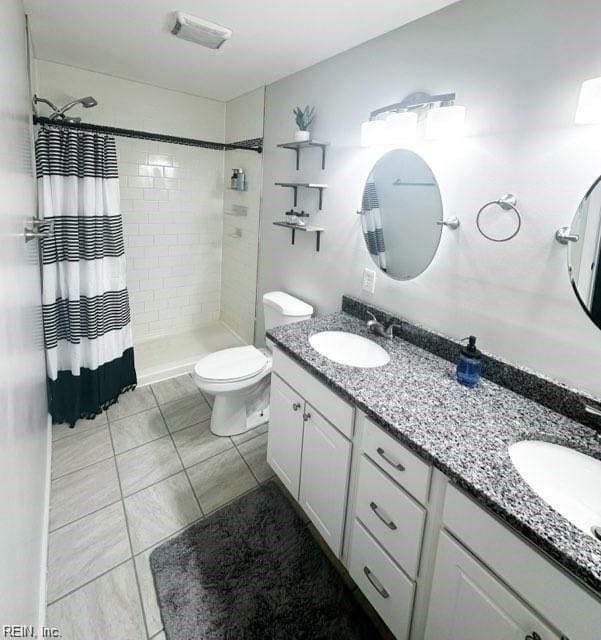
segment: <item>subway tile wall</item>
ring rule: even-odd
[[[240,336],[248,344],[254,344],[255,316],[255,306],[257,271],[259,227],[259,220],[261,201],[262,167],[261,154],[246,151],[228,151],[225,155],[225,183],[223,230],[223,252],[221,270],[221,320]],[[229,189],[231,175],[234,168],[244,168],[247,180],[247,190],[242,192]]]
[[[220,284],[223,205],[223,174],[224,152],[149,141],[118,138],[118,145],[121,200],[126,248],[127,278],[132,314],[132,325],[135,342],[166,335],[179,333],[218,321],[220,314]]]

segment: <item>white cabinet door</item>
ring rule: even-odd
[[[298,501],[303,435],[303,412],[304,400],[276,375],[272,375],[271,384],[270,415],[270,422],[268,436],[267,461],[294,498]]]
[[[306,403],[301,476],[300,501],[301,505],[336,556],[340,557],[341,553],[351,452],[351,443],[322,417],[308,404]]]
[[[487,638],[498,640],[560,640],[560,635],[547,626],[525,603],[456,542],[443,532],[440,537],[425,637],[429,640],[480,640]]]

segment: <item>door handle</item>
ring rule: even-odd
[[[301,407],[301,403],[300,403],[297,402],[292,404],[292,408],[295,412],[299,410]]]
[[[364,573],[372,585],[381,596],[385,599],[389,598],[390,594],[388,592],[380,582],[377,578],[367,566],[364,566]]]
[[[308,412],[304,413],[303,414],[303,421],[306,422],[311,419],[311,414]]]
[[[405,471],[405,467],[399,462],[390,457],[382,447],[378,447],[376,450],[380,457],[386,461],[390,465],[400,471]]]
[[[43,219],[36,218],[32,218],[24,228],[24,237],[26,243],[34,239],[44,239],[52,237],[54,234],[54,221],[47,221]],[[47,230],[43,231],[40,230],[44,224],[48,226]]]
[[[391,530],[396,530],[397,528],[396,524],[391,520],[383,515],[379,507],[373,500],[370,504],[370,507],[376,516]]]

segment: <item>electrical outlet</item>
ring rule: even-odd
[[[375,293],[375,286],[376,274],[375,270],[365,268],[363,274],[363,280],[362,287],[363,291],[370,293]]]

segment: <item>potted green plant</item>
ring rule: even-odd
[[[315,119],[315,108],[307,105],[302,109],[297,106],[293,111],[294,117],[299,130],[295,132],[295,136],[294,137],[296,142],[306,141],[310,139],[311,135],[309,130]]]

